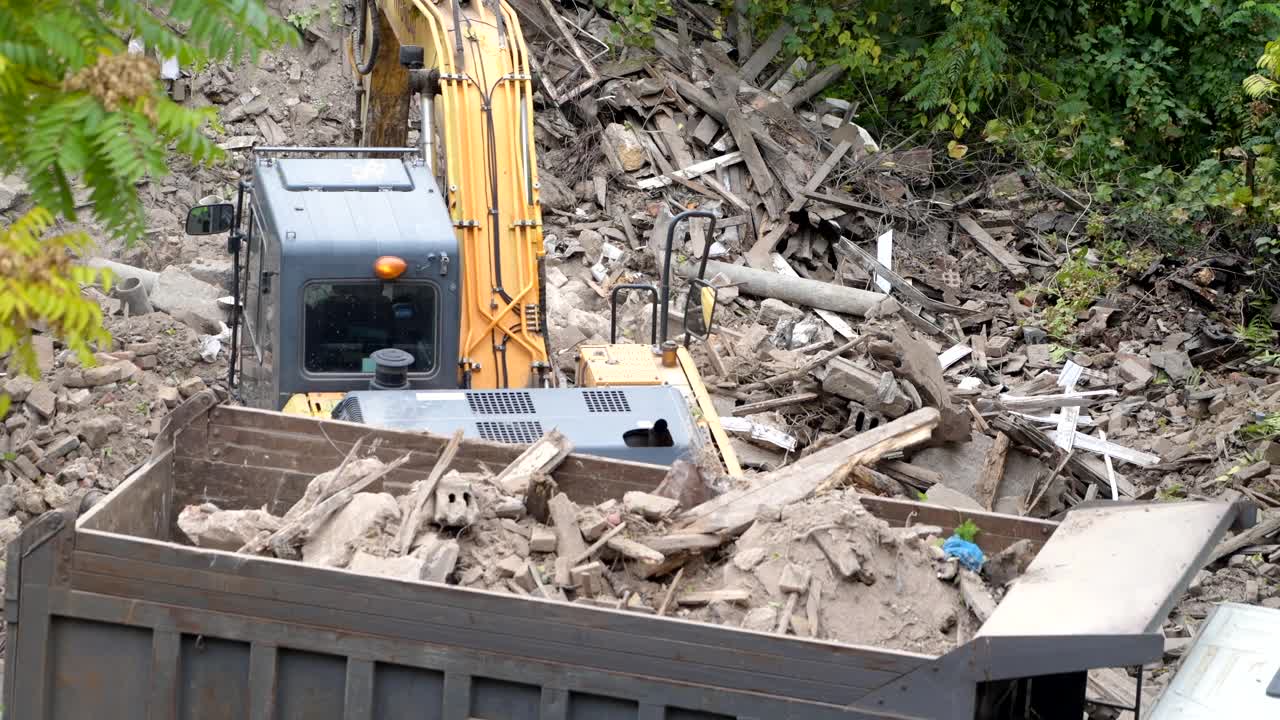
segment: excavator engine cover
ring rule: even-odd
[[[513,444],[532,444],[548,431],[556,428],[571,440],[577,453],[666,466],[678,459],[693,459],[705,442],[679,389],[668,386],[604,388],[556,388],[517,390],[403,391],[361,391],[349,393],[333,410],[332,418],[392,429],[422,431],[448,436],[461,427],[466,437]]]

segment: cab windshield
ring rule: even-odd
[[[375,370],[370,355],[379,349],[394,348],[403,350],[415,357],[410,373],[430,373],[436,366],[436,294],[433,286],[428,283],[367,281],[310,282],[304,289],[304,354],[306,371],[312,373],[341,374],[370,374]]]

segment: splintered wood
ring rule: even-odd
[[[742,528],[752,522],[762,507],[780,508],[803,499],[825,485],[840,482],[854,466],[873,462],[887,453],[915,445],[928,439],[940,420],[937,410],[925,408],[803,458],[780,470],[758,477],[750,489],[731,492],[692,509],[683,514],[685,532],[716,533]]]

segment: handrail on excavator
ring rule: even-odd
[[[416,154],[421,152],[421,148],[417,147],[322,147],[300,146],[256,146],[251,149],[254,154],[273,153],[298,153],[302,152],[317,154],[350,154],[373,153],[411,153]]]

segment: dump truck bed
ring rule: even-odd
[[[335,569],[180,545],[174,518],[185,504],[208,501],[224,507],[263,507],[281,513],[300,496],[313,475],[335,466],[358,438],[373,436],[388,459],[414,449],[416,457],[385,480],[386,490],[402,488],[426,475],[446,439],[218,405],[208,396],[198,396],[175,411],[150,460],[104,501],[76,520],[67,512],[43,515],[10,547],[5,606],[8,628],[5,706],[12,718],[72,720],[108,717],[293,719],[426,717],[452,720],[613,719],[722,720],[726,718],[1006,718],[982,711],[1000,683],[1029,676],[1078,677],[1089,667],[1134,665],[1160,656],[1161,636],[1146,631],[1099,637],[981,636],[941,657],[838,644],[450,586],[376,577]],[[1024,537],[1042,545],[1055,530],[1052,523],[868,498],[866,506],[885,519],[952,526],[976,517],[991,551]],[[582,503],[656,486],[665,468],[573,455],[554,473],[560,488]],[[457,467],[499,469],[518,455],[520,447],[466,442],[455,461]]]

